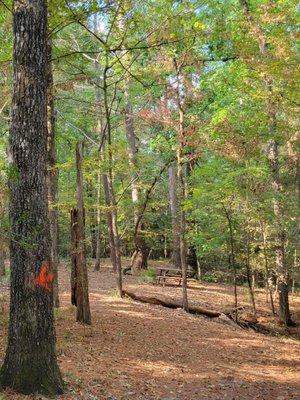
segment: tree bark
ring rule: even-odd
[[[51,40],[49,37],[47,42],[48,58],[47,83],[48,86],[47,97],[47,117],[48,139],[47,143],[48,159],[48,170],[47,181],[48,193],[49,213],[51,248],[51,256],[52,270],[54,275],[53,286],[53,299],[55,308],[59,308],[58,268],[59,264],[58,243],[58,211],[57,207],[58,187],[58,172],[55,165],[56,161],[55,130],[55,118],[54,97],[53,74],[51,58],[52,54],[52,45]]]
[[[108,178],[107,174],[103,174],[102,178],[103,182],[103,185],[105,201],[107,209],[107,216],[108,234],[110,253],[110,257],[114,273],[115,272],[117,272],[117,267],[116,252],[114,238],[113,224],[113,220],[110,201],[110,196],[109,189]]]
[[[182,275],[182,293],[183,309],[188,312],[189,308],[188,304],[187,281],[187,271],[188,267],[187,262],[187,248],[185,236],[186,230],[186,217],[185,212],[183,208],[184,207],[183,203],[186,198],[186,184],[185,180],[186,174],[181,156],[178,156],[178,174],[179,180],[181,187],[181,200],[180,223],[180,255]]]
[[[112,178],[111,169],[109,174],[104,174],[107,181],[109,200],[109,205],[111,209],[111,225],[110,229],[112,230],[113,246],[114,250],[115,262],[117,277],[117,287],[119,296],[121,297],[123,296],[122,285],[122,270],[121,259],[120,240],[118,231],[117,212],[117,206],[114,193]]]
[[[257,315],[254,290],[253,273],[251,266],[250,255],[250,246],[249,239],[247,236],[247,250],[246,263],[247,281],[249,290],[249,294],[255,318]]]
[[[6,272],[5,271],[5,254],[4,250],[0,250],[0,278],[4,276],[5,276]]]
[[[238,302],[237,281],[237,268],[235,260],[234,232],[233,227],[231,215],[230,211],[226,208],[224,204],[223,203],[223,207],[228,223],[229,231],[230,253],[230,258],[229,256],[230,264],[231,266],[233,271],[234,287],[234,299],[235,315],[235,319],[237,323],[238,317]]]
[[[180,91],[180,69],[178,66],[176,61],[174,61],[177,75],[177,106],[179,119],[178,132],[177,159],[177,171],[179,187],[180,221],[179,237],[180,257],[182,276],[182,306],[185,311],[189,310],[188,302],[187,283],[187,271],[188,267],[187,262],[187,248],[185,235],[186,233],[186,216],[184,208],[184,202],[187,196],[186,179],[187,173],[184,155],[185,147],[186,143],[184,123],[184,111]]]
[[[177,185],[176,166],[174,162],[169,168],[168,172],[169,178],[169,196],[171,216],[172,226],[172,261],[175,267],[179,269],[181,267],[180,250],[180,221],[178,221],[179,216],[178,216],[177,193]]]
[[[263,243],[263,249],[265,265],[266,280],[266,284],[267,290],[270,296],[270,300],[271,308],[273,316],[275,316],[275,310],[273,294],[273,290],[271,281],[271,277],[269,265],[267,250],[267,238],[265,230],[264,224],[261,220],[260,222],[260,226],[262,235]]]
[[[97,219],[92,216],[92,220],[93,219],[90,224],[90,228],[91,244],[91,257],[92,259],[96,259],[97,251],[97,235],[98,231],[97,226]]]
[[[97,221],[97,213],[95,213],[94,209],[91,209],[89,218],[90,224],[89,226],[90,230],[90,254],[92,259],[96,259],[97,247],[97,236],[98,232]],[[91,181],[87,181],[86,184],[86,189],[87,195],[90,200],[91,204],[92,204],[95,193],[93,186],[93,184]]]
[[[85,249],[84,203],[83,198],[83,186],[82,163],[82,143],[78,143],[76,149],[76,161],[77,183],[77,207],[71,211],[71,236],[73,248],[72,249],[72,272],[71,277],[72,299],[72,304],[76,306],[77,308],[76,320],[81,323],[91,325],[91,315],[89,301],[88,279]]]
[[[297,269],[297,250],[295,247],[294,254],[294,261],[292,273],[292,291],[291,289],[292,296],[292,300],[293,302],[295,291],[295,279],[296,281],[295,273]]]
[[[95,91],[97,115],[97,128],[99,139],[99,163],[104,159],[104,139],[105,141],[103,126],[103,116],[101,104],[100,81],[100,66],[98,61],[99,57],[99,53],[95,60],[94,66],[96,74],[96,82]],[[101,214],[100,210],[101,190],[101,173],[99,167],[97,178],[98,176],[97,183],[97,224],[96,247],[96,259],[94,268],[95,272],[100,270],[101,256],[101,243],[100,234]],[[98,16],[96,13],[94,16],[94,32],[97,33],[98,29]],[[115,263],[115,257],[112,253],[113,249],[110,245],[110,256],[114,270],[116,268]],[[109,210],[107,213],[107,223],[108,227],[111,226],[110,219],[109,214],[110,216]],[[108,229],[108,233],[110,244],[112,241],[112,233],[110,229]],[[105,198],[109,194],[105,191]]]
[[[283,217],[282,206],[280,203],[280,198],[281,188],[279,174],[278,145],[274,137],[276,133],[276,106],[273,100],[273,79],[265,73],[264,82],[269,93],[267,109],[269,120],[269,127],[270,133],[273,138],[268,142],[268,156],[270,167],[270,172],[274,197],[273,203],[274,207],[276,237],[275,254],[278,278],[279,302],[279,309],[280,319],[286,326],[293,325],[291,318],[289,307],[288,269],[285,260],[284,252],[285,250],[285,233],[283,223]],[[266,59],[268,55],[268,49],[266,37],[259,23],[254,18],[250,10],[249,4],[249,0],[240,0],[240,4],[253,34],[259,45],[261,56]]]
[[[100,207],[101,195],[101,190],[100,186],[101,182],[101,175],[99,170],[98,175],[97,196],[97,214],[96,235],[96,259],[94,268],[95,272],[100,270],[101,258],[101,239],[100,235],[101,215]]]
[[[286,235],[284,227],[284,221],[282,205],[280,201],[281,189],[279,174],[279,169],[278,146],[276,140],[271,140],[269,143],[268,156],[272,180],[272,186],[274,195],[273,199],[275,223],[275,251],[276,263],[277,281],[279,296],[279,314],[281,322],[288,326],[292,326],[293,322],[291,318],[289,307],[289,274],[285,258],[285,241]]]
[[[133,209],[134,219],[133,217],[134,225],[134,239],[135,249],[131,261],[132,272],[134,273],[142,269],[146,269],[149,251],[142,233],[142,222],[139,216],[140,212],[139,205],[139,189],[137,169],[138,169],[137,160],[138,147],[136,140],[132,110],[132,106],[129,99],[128,86],[125,91],[125,99],[126,103],[125,108],[125,124],[127,141],[129,166],[131,173],[131,189]]]
[[[25,2],[14,0],[13,29],[14,39],[13,60],[14,74],[11,128],[9,139],[11,170],[15,172],[14,176],[10,181],[10,210],[11,232],[10,255],[11,279],[10,316],[7,351],[0,375],[0,387],[9,388],[25,394],[40,393],[47,395],[62,394],[62,380],[56,359],[53,308],[53,274],[50,261],[50,236],[47,201],[47,76],[47,8],[45,0],[29,0]]]
[[[95,91],[97,106],[97,128],[99,135],[99,161],[104,163],[106,157],[105,154],[105,145],[108,139],[108,135],[110,135],[110,112],[108,103],[107,82],[107,69],[105,66],[103,73],[104,88],[103,93],[103,98],[101,97],[100,86],[100,66],[97,58],[95,61],[95,70],[97,74],[96,81]],[[120,259],[117,257],[116,253],[115,242],[119,242],[114,237],[114,231],[113,222],[115,219],[113,216],[113,211],[111,205],[111,199],[108,175],[106,173],[102,174],[104,198],[107,209],[106,214],[107,220],[108,234],[110,253],[110,257],[114,273],[117,272],[118,268],[122,268],[118,264]],[[97,32],[97,16],[95,14],[94,23],[94,31]],[[103,112],[101,105],[104,101],[104,117]],[[95,268],[98,267],[96,262]],[[106,120],[104,125],[103,120]],[[100,253],[100,246],[99,251],[98,256]]]
[[[108,97],[107,75],[108,71],[108,56],[106,53],[106,63],[103,75],[103,94],[105,118],[106,122],[106,127],[102,137],[104,146],[104,140],[107,144],[108,148],[107,162],[108,160],[108,171],[103,174],[104,190],[105,191],[106,203],[109,208],[110,216],[110,229],[113,253],[114,257],[115,267],[117,275],[117,287],[119,296],[123,297],[122,284],[122,271],[121,256],[120,239],[118,229],[117,206],[113,184],[113,170],[112,147],[111,115],[111,110]],[[106,155],[103,151],[103,161],[106,161]]]

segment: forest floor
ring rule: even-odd
[[[181,310],[175,310],[118,298],[115,289],[115,277],[108,265],[104,264],[100,273],[89,270],[91,308],[93,324],[90,328],[75,323],[75,310],[70,304],[70,269],[64,265],[60,270],[61,308],[55,312],[57,333],[57,348],[59,363],[66,385],[66,391],[60,400],[241,400],[246,399],[281,400],[300,399],[300,341],[295,338],[300,328],[294,328],[291,332],[294,337],[264,335],[213,319],[188,314]],[[230,309],[233,303],[232,286],[205,283],[195,284],[188,289],[191,303],[211,309]],[[177,287],[163,287],[143,282],[137,277],[124,276],[124,288],[132,292],[145,295],[155,295],[180,300],[181,290]],[[0,293],[2,297],[0,304],[0,365],[3,361],[6,339],[8,296],[8,285],[0,282]],[[270,324],[269,306],[265,299],[265,293],[257,293],[259,321]],[[46,399],[41,396],[21,396],[14,393],[7,392],[0,394],[0,400]],[[246,288],[239,288],[239,302],[247,308],[249,302]],[[295,296],[291,309],[299,313],[293,316],[299,320],[300,296]]]

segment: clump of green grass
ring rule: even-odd
[[[150,283],[155,283],[156,279],[156,270],[153,268],[147,268],[149,269],[145,270],[140,271],[140,272],[138,277],[141,282]]]

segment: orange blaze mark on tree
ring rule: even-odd
[[[43,261],[39,272],[38,274],[34,279],[34,281],[35,285],[39,286],[47,290],[47,291],[51,291],[52,287],[52,283],[54,278],[54,274],[50,272],[49,271],[49,265],[48,261]]]

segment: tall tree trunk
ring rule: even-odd
[[[184,157],[184,154],[186,142],[184,124],[184,111],[180,93],[180,70],[175,60],[175,66],[177,74],[177,105],[179,118],[178,133],[177,160],[177,169],[179,188],[180,220],[180,233],[179,238],[180,256],[182,275],[182,295],[183,309],[188,312],[187,275],[187,248],[185,235],[186,233],[186,214],[184,208],[184,202],[187,196],[186,179],[187,173],[187,169]]]
[[[58,268],[59,264],[58,243],[58,211],[57,207],[58,187],[58,172],[55,165],[56,161],[55,130],[55,120],[54,95],[52,61],[51,62],[52,54],[52,43],[49,37],[47,42],[48,58],[47,83],[48,86],[47,95],[47,117],[48,139],[47,143],[48,159],[48,170],[47,181],[48,193],[49,213],[51,248],[51,258],[52,270],[54,275],[53,286],[53,295],[54,307],[58,308],[59,306]]]
[[[100,188],[101,182],[101,175],[99,170],[98,174],[97,195],[97,214],[96,235],[96,258],[94,270],[97,271],[101,270],[100,269],[101,259],[101,239],[100,235],[101,215],[100,207],[101,195],[101,186]]]
[[[104,157],[104,141],[105,139],[103,129],[103,119],[101,103],[100,82],[100,76],[99,53],[95,60],[94,64],[96,75],[96,79],[95,94],[96,98],[97,120],[97,128],[99,139],[99,163]],[[99,168],[97,176],[97,213],[96,246],[96,259],[94,268],[95,272],[100,270],[101,256],[101,243],[100,234],[101,214],[100,210],[101,192],[101,173]],[[94,16],[94,32],[97,33],[98,31],[98,17],[97,12]],[[115,257],[111,252],[111,257],[113,268],[115,268]],[[109,211],[107,213],[107,225],[110,226]],[[110,241],[112,240],[112,234],[109,228],[108,233]],[[110,251],[113,252],[112,248]]]
[[[72,273],[71,277],[72,299],[72,304],[77,307],[77,311],[76,320],[79,322],[90,325],[91,323],[91,315],[89,301],[88,279],[85,249],[85,234],[83,190],[82,158],[83,151],[82,150],[82,143],[78,143],[76,149],[76,161],[77,183],[77,208],[74,208],[71,212],[71,235],[73,248],[72,249]]]
[[[0,385],[3,389],[8,387],[25,394],[40,393],[47,395],[62,394],[62,380],[56,359],[55,346],[55,336],[53,312],[53,272],[51,271],[50,236],[47,200],[47,79],[47,8],[45,0],[29,0],[25,2],[15,0],[13,14],[14,44],[13,59],[14,75],[11,126],[9,141],[11,167],[16,173],[10,183],[10,210],[11,232],[10,254],[11,276],[10,316],[7,351],[0,373]]]
[[[171,216],[172,226],[172,261],[175,267],[179,269],[181,267],[180,248],[180,221],[178,221],[179,216],[178,216],[177,193],[177,187],[176,166],[174,162],[169,168],[168,172],[169,178],[169,196]]]
[[[253,273],[251,266],[250,255],[250,246],[249,239],[247,236],[247,248],[246,263],[247,281],[249,290],[249,294],[253,310],[255,317],[257,314],[255,300],[254,290]]]
[[[125,91],[125,99],[126,103],[125,108],[125,124],[127,141],[129,166],[131,171],[131,189],[134,219],[134,239],[135,249],[131,261],[131,265],[133,273],[143,269],[147,268],[147,262],[149,251],[142,233],[142,224],[140,216],[139,201],[139,187],[137,169],[138,171],[137,158],[138,149],[136,140],[132,110],[132,106],[129,99],[128,86]]]
[[[104,107],[106,126],[105,131],[103,131],[103,140],[106,141],[108,149],[108,171],[103,174],[104,188],[107,205],[109,207],[110,215],[110,221],[111,223],[110,228],[114,258],[115,266],[117,274],[117,287],[119,296],[123,297],[122,282],[122,271],[121,256],[120,239],[118,229],[117,206],[113,184],[113,170],[112,147],[111,117],[111,110],[108,95],[107,77],[108,69],[108,54],[106,54],[106,62],[103,75],[103,93]],[[105,156],[107,155],[103,151],[103,160],[106,161]]]
[[[122,273],[121,258],[120,239],[118,231],[117,212],[117,206],[114,193],[111,171],[106,175],[109,193],[109,204],[111,208],[111,226],[113,239],[113,243],[115,259],[116,266],[117,280],[117,287],[119,296],[121,297],[123,296],[122,283]]]
[[[280,180],[280,169],[278,149],[278,144],[276,139],[277,129],[277,118],[276,105],[273,99],[274,95],[273,90],[273,79],[266,76],[265,79],[265,83],[269,93],[267,108],[269,119],[269,127],[270,135],[274,138],[269,141],[268,145],[267,156],[269,161],[270,171],[273,193],[273,206],[274,218],[275,240],[275,254],[276,264],[277,286],[279,297],[279,313],[280,321],[286,326],[294,326],[294,323],[291,318],[289,303],[289,270],[286,262],[285,255],[286,233],[284,225],[284,216],[282,200],[282,188]]]
[[[89,218],[90,224],[89,229],[90,227],[90,254],[92,259],[96,259],[97,245],[97,230],[98,232],[97,225],[97,212],[96,214],[93,208],[92,208],[90,212]],[[87,195],[90,200],[91,204],[93,203],[93,200],[95,192],[93,187],[93,183],[91,181],[87,181],[86,185],[87,189]],[[97,209],[99,208],[98,206]]]
[[[298,155],[297,165],[296,176],[296,202],[297,204],[296,209],[299,211],[300,209],[300,155]],[[299,213],[298,211],[298,216],[296,220],[296,236],[297,240],[296,242],[296,246],[300,247],[300,211]]]
[[[228,223],[229,231],[230,252],[230,256],[229,258],[231,267],[233,271],[234,287],[234,299],[235,317],[236,322],[238,319],[238,301],[237,280],[237,268],[235,258],[235,244],[234,233],[231,214],[229,210],[227,209],[225,205],[223,205],[223,207],[226,217]]]
[[[187,248],[185,236],[186,230],[186,217],[184,209],[183,203],[186,198],[186,183],[185,181],[186,173],[181,156],[178,156],[178,174],[179,180],[181,187],[181,200],[180,223],[180,255],[182,275],[182,291],[183,309],[188,312],[188,303],[187,282],[187,271],[188,267],[187,262]]]
[[[275,316],[275,308],[273,294],[273,285],[271,281],[271,277],[269,265],[267,250],[267,238],[265,230],[264,223],[260,220],[260,225],[263,242],[263,249],[265,265],[266,281],[267,291],[269,291],[271,308],[273,316]]]
[[[107,96],[107,85],[106,81],[107,77],[107,70],[105,67],[103,74],[103,79],[105,83],[105,87],[103,93],[103,98],[101,97],[100,86],[101,81],[100,78],[100,67],[98,59],[99,55],[95,61],[95,70],[97,75],[96,80],[95,92],[97,107],[97,128],[99,136],[99,161],[104,163],[105,159],[105,145],[107,141],[108,131],[110,128],[110,113]],[[116,253],[113,222],[115,219],[113,216],[113,211],[111,206],[108,174],[102,174],[104,198],[107,209],[106,214],[107,220],[108,234],[110,253],[110,257],[114,273],[118,271],[118,258]],[[94,31],[97,32],[98,28],[98,21],[97,16],[95,13],[94,22]],[[98,256],[100,256],[100,248],[99,237],[98,239],[99,248]],[[101,105],[104,101],[104,117],[103,112]],[[98,268],[97,261],[94,269]],[[97,258],[99,261],[99,266],[101,261]],[[98,228],[100,232],[100,227],[98,227]],[[106,122],[104,123],[105,118]]]
[[[278,145],[275,138],[268,142],[268,157],[270,165],[270,173],[272,181],[272,185],[274,194],[274,209],[276,236],[276,246],[275,253],[278,278],[279,302],[279,309],[280,319],[286,326],[293,325],[290,314],[289,305],[288,269],[285,260],[284,252],[285,250],[285,234],[283,220],[282,206],[279,200],[281,189],[279,174]],[[256,21],[251,12],[248,0],[240,0],[240,4],[252,32],[258,43],[261,54],[263,58],[267,59],[268,55],[268,49],[266,37],[259,23]],[[269,119],[269,125],[270,133],[272,137],[276,136],[276,105],[274,101],[273,86],[273,79],[265,73],[264,82],[269,93],[267,111]]]
[[[292,300],[293,302],[295,291],[295,273],[297,269],[297,249],[295,249],[294,252],[294,261],[292,273],[292,291],[291,289],[292,295]]]
[[[3,249],[1,249],[0,252],[0,278],[4,276],[5,276],[6,272],[5,271],[5,253]]]
[[[286,235],[284,227],[284,221],[282,205],[280,201],[281,188],[279,176],[279,170],[278,147],[277,143],[274,139],[269,142],[268,157],[270,166],[272,181],[272,186],[274,194],[273,202],[274,206],[275,226],[276,233],[275,234],[275,245],[276,267],[279,297],[279,314],[281,322],[288,326],[292,326],[293,322],[291,318],[289,307],[289,275],[285,257],[285,239]]]
[[[97,249],[97,232],[98,234],[97,225],[97,215],[95,219],[95,217],[96,216],[92,215],[92,220],[90,223],[90,228],[91,246],[91,257],[92,259],[96,259]]]
[[[103,185],[105,201],[107,209],[107,217],[108,233],[109,245],[110,253],[110,257],[114,273],[115,272],[117,272],[117,266],[116,253],[114,237],[113,222],[113,218],[111,208],[110,198],[109,187],[108,178],[107,174],[103,174],[102,178],[103,182]]]

